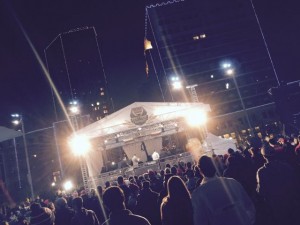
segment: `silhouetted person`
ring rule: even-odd
[[[103,200],[104,204],[108,209],[111,213],[110,212],[109,219],[103,224],[106,225],[150,225],[150,224],[146,218],[134,214],[130,211],[126,209],[124,202],[125,201],[125,197],[123,191],[118,187],[108,187],[110,188],[106,189],[103,195]]]
[[[69,207],[68,208],[67,201],[65,198],[58,198],[55,202],[56,211],[55,212],[55,225],[71,225],[71,221],[75,213],[75,211]]]
[[[269,215],[265,215],[267,222],[275,225],[288,224],[290,225],[295,224],[300,224],[299,215],[300,206],[299,199],[299,188],[297,191],[297,182],[295,173],[291,167],[287,164],[277,159],[277,154],[279,154],[271,145],[267,145],[262,148],[262,153],[266,160],[266,164],[257,171],[257,191],[259,195],[263,200],[265,205],[269,210]]]
[[[163,200],[161,207],[161,216],[163,225],[193,225],[193,211],[190,194],[181,178],[177,176],[172,176],[169,180],[167,184],[168,195]]]
[[[119,186],[122,190],[124,194],[125,198],[125,204],[127,208],[128,204],[129,197],[131,193],[131,192],[128,186],[125,184],[124,179],[122,176],[119,176],[117,179],[118,184]]]
[[[154,192],[150,189],[150,183],[149,181],[145,181],[144,183],[143,181],[143,187],[141,191],[140,190],[140,195],[138,196],[137,201],[136,211],[139,215],[143,216],[149,220],[152,225],[155,225],[160,224],[159,206],[158,203],[158,193]]]
[[[30,207],[31,211],[30,218],[30,225],[53,225],[54,223],[55,218],[54,214],[49,208],[43,207],[38,203],[32,203]]]
[[[212,160],[210,157],[204,155],[199,160],[199,165],[200,171],[204,177],[199,187],[194,190],[192,197],[194,225],[234,225],[250,225],[255,223],[255,209],[253,204],[248,195],[240,183],[235,180],[230,178],[218,177],[216,175],[216,169]]]
[[[100,225],[100,224],[94,211],[85,209],[83,206],[83,199],[80,197],[78,197],[73,199],[73,207],[75,211],[75,214],[71,222],[72,225]]]

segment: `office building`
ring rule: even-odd
[[[106,76],[102,61],[98,39],[96,32],[94,27],[87,27],[69,31],[61,34],[45,49],[46,57],[50,75],[59,94],[67,110],[75,104],[79,109],[81,115],[89,114],[93,121],[99,120],[109,114],[109,100]],[[57,121],[65,119],[62,107],[54,96],[54,110],[57,116]]]
[[[263,123],[274,124],[278,120],[272,100],[268,92],[270,88],[279,85],[276,77],[250,1],[236,0],[229,1],[211,0],[177,0],[173,1],[164,1],[146,6],[146,20],[145,28],[146,38],[152,42],[153,49],[148,50],[153,59],[149,64],[150,76],[155,76],[154,71],[158,71],[159,81],[168,94],[164,97],[168,100],[181,101],[192,101],[191,96],[185,86],[196,84],[195,90],[199,101],[210,104],[212,111],[210,117],[215,119],[209,124],[210,131],[218,135],[235,136],[230,134],[236,132],[250,134],[250,127],[257,132],[261,131]],[[183,83],[181,90],[173,90],[171,77],[178,77]]]

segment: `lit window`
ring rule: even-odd
[[[229,89],[229,85],[230,87],[229,83],[226,83],[225,87],[227,88],[225,89]]]
[[[101,92],[100,95],[103,96],[104,96],[104,92]]]
[[[91,106],[94,106],[94,104],[91,104]]]
[[[94,109],[96,112],[97,108],[97,107],[95,107]]]
[[[103,110],[104,115],[105,114],[108,113],[108,110]]]
[[[100,91],[104,91],[104,88],[100,88]]]
[[[206,38],[206,34],[201,34],[200,37],[202,39]]]
[[[201,38],[197,35],[195,36],[193,36],[193,40],[199,40]]]

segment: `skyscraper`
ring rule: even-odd
[[[80,109],[80,114],[90,114],[93,120],[99,120],[109,113],[109,100],[106,76],[102,61],[100,49],[95,28],[93,27],[85,27],[66,32],[59,35],[46,49],[46,57],[50,75],[59,94],[67,110],[72,105],[76,104]],[[62,107],[54,96],[54,109],[59,121],[64,118]]]
[[[279,85],[272,65],[250,1],[238,0],[225,1],[219,0],[212,1],[208,0],[175,0],[173,1],[161,1],[146,7],[146,23],[145,37],[151,41],[153,47],[151,51],[152,63],[150,63],[159,73],[158,81],[163,84],[169,91],[169,99],[173,96],[174,101],[191,101],[191,97],[186,90],[185,86],[196,84],[195,90],[199,101],[210,104],[212,109],[211,117],[219,118],[220,116],[240,112],[230,118],[215,123],[212,127],[216,134],[221,127],[229,132],[244,129],[252,128],[260,126],[264,117],[269,117],[268,121],[276,121],[273,104],[268,92],[271,87]],[[170,79],[175,76],[180,78],[184,84],[183,89],[176,92],[172,87]],[[237,120],[241,121],[238,128],[230,128],[231,120]],[[262,115],[267,112],[267,116]]]

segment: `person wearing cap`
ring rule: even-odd
[[[253,203],[240,183],[231,178],[220,177],[216,176],[216,168],[211,158],[205,155],[200,158],[198,163],[201,173],[204,177],[199,187],[194,190],[192,194],[192,198],[194,225],[251,225],[255,223],[255,209]]]
[[[286,224],[292,225],[297,223],[295,223],[296,214],[299,209],[299,195],[297,191],[297,181],[295,173],[293,169],[289,165],[284,162],[280,161],[277,156],[279,154],[272,145],[265,145],[261,150],[262,154],[267,162],[257,171],[257,192],[263,201],[263,204],[270,208],[269,213],[264,215],[264,219],[266,223],[270,223],[275,225]]]
[[[103,202],[104,204],[110,212],[109,218],[105,222],[103,225],[121,225],[119,224],[126,225],[151,225],[147,219],[141,216],[133,214],[130,210],[127,210],[124,203],[125,199],[124,194],[121,188],[117,187],[110,187],[105,190],[105,191],[103,195]]]

